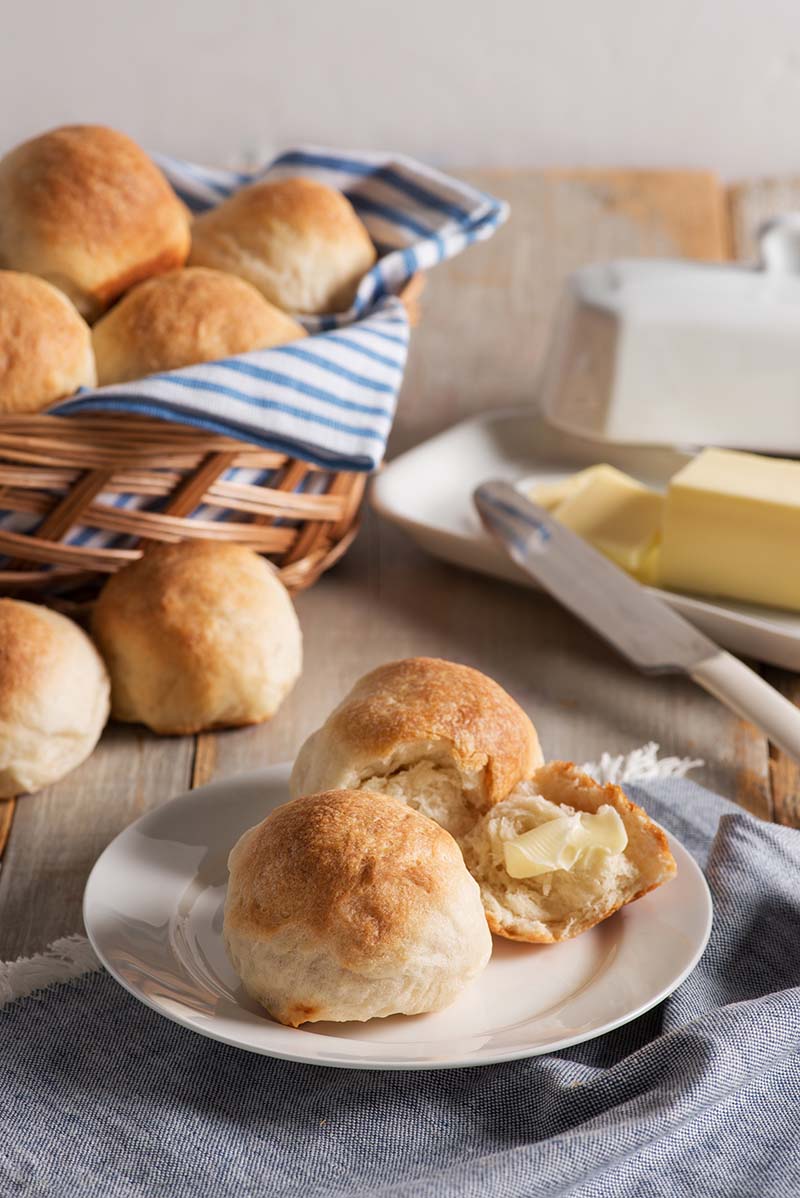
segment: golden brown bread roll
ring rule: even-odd
[[[290,779],[291,794],[298,795],[333,788],[369,788],[402,798],[459,836],[491,805],[505,798],[519,781],[529,778],[542,759],[536,731],[526,713],[497,683],[475,669],[448,661],[419,657],[388,663],[365,675],[300,750]]]
[[[84,631],[64,616],[40,606],[11,599],[0,599],[0,799],[37,790],[60,779],[90,755],[105,725],[109,710],[109,681],[102,659]]]
[[[244,187],[212,209],[195,218],[189,264],[207,266],[234,273],[249,281],[271,302],[287,312],[302,314],[334,313],[350,307],[360,280],[376,261],[376,251],[362,222],[345,196],[330,187],[305,178],[290,178],[279,181],[265,181]]]
[[[433,822],[385,795],[343,790],[304,797],[277,808],[263,822],[245,833],[231,851],[223,933],[230,957],[249,994],[281,1022],[293,1026],[316,1020],[362,1020],[399,1013],[410,1015],[444,1008],[487,965],[492,945],[476,885],[466,869],[456,841]]]
[[[270,563],[251,550],[229,542],[191,541],[155,546],[109,579],[96,601],[91,628],[112,677],[112,716],[125,722],[141,722],[160,734],[189,734],[212,728],[259,723],[273,715],[301,672],[301,633],[291,599]]]
[[[66,296],[47,282],[30,274],[0,270],[0,412],[15,413],[39,411],[59,399],[70,395],[80,386],[95,386],[95,366],[89,327]]]
[[[234,275],[203,268],[191,268],[169,272],[139,284],[94,326],[92,333],[99,385],[111,384],[289,342],[305,336],[305,330],[290,317],[266,301],[254,287]]]
[[[184,264],[190,246],[189,214],[157,167],[129,137],[103,126],[76,125],[55,129],[16,147],[0,161],[0,266],[40,275],[66,293],[84,317],[91,320],[137,281]]]

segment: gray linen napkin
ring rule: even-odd
[[[800,985],[800,833],[756,821],[731,804],[681,778],[625,788],[690,849],[705,869],[715,901],[714,931],[704,959],[670,999],[631,1024],[597,1040],[551,1056],[484,1068],[433,1072],[349,1072],[271,1060],[201,1038],[145,1009],[104,974],[93,974],[12,1004],[0,1014],[0,1194],[169,1198],[349,1195],[528,1198],[539,1195],[678,1196],[800,1195]]]

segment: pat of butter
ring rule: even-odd
[[[661,495],[609,465],[598,465],[574,477],[582,480],[581,484],[556,507],[553,513],[557,520],[577,533],[621,567],[642,580],[651,583],[654,579],[664,500]]]
[[[628,839],[624,825],[617,811],[609,805],[602,805],[596,813],[572,813],[549,820],[528,832],[503,845],[505,868],[512,878],[522,879],[537,876],[557,870],[569,870],[594,851],[616,855],[624,850]]]
[[[800,611],[800,463],[727,450],[706,449],[672,478],[667,495],[660,569],[661,584],[674,589],[721,596]]]
[[[531,486],[528,492],[533,502],[553,513],[561,503],[579,491],[584,483],[595,468],[591,468],[552,482],[540,482]]]

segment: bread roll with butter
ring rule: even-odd
[[[305,331],[297,322],[265,300],[255,288],[238,277],[215,270],[196,267],[167,273],[137,285],[95,325],[92,334],[99,385],[112,384],[286,343],[306,336]]]
[[[322,1020],[344,1021],[434,1011],[447,1007],[488,962],[492,946],[478,891],[454,840],[436,824],[389,796],[340,789],[300,798],[274,810],[263,822],[246,832],[231,851],[223,933],[230,958],[248,993],[278,1021],[291,1026]]]
[[[60,291],[43,280],[32,275],[13,271],[0,270],[0,412],[11,413],[38,412],[57,400],[72,395],[80,386],[93,387],[96,381],[95,365],[89,328],[68,298]]]
[[[414,658],[382,666],[365,676],[301,748],[289,782],[293,796],[336,785],[383,792],[426,814],[452,833],[463,852],[468,869],[479,884],[490,930],[506,938],[541,943],[570,939],[673,876],[676,867],[663,832],[615,786],[601,787],[569,763],[543,764],[537,735],[528,717],[496,683],[474,669],[437,659]],[[549,822],[546,834],[532,831]]]
[[[38,790],[60,779],[91,755],[109,715],[109,679],[102,660],[88,636],[71,620],[42,606],[11,599],[0,599],[0,799]]]
[[[639,806],[628,800],[618,785],[601,786],[568,762],[552,762],[539,768],[530,781],[522,783],[509,798],[493,806],[460,842],[468,869],[479,884],[489,926],[498,936],[534,943],[550,943],[575,937],[673,877],[677,870],[664,833]],[[555,834],[531,838],[531,831],[546,828]]]
[[[155,546],[109,579],[99,596],[93,613],[92,630],[111,674],[113,716],[121,721],[145,724],[159,734],[189,734],[209,729],[252,724],[271,718],[293,686],[301,671],[302,643],[300,627],[290,597],[272,566],[254,551],[229,542],[189,541]]]
[[[198,216],[193,224],[190,265],[207,266],[238,275],[256,287],[270,302],[287,312],[301,314],[337,313],[351,307],[360,279],[376,262],[376,252],[367,231],[347,198],[341,192],[310,179],[296,177],[275,181],[263,181],[241,188],[214,208]]]
[[[140,280],[184,264],[190,246],[189,213],[151,159],[128,137],[104,126],[78,125],[60,127],[19,145],[0,161],[0,266],[39,275],[66,293],[86,320],[93,320],[118,296]]]
[[[393,795],[432,818],[457,837],[465,833],[485,810],[508,795],[520,781],[530,777],[543,760],[536,732],[526,713],[497,683],[471,667],[437,659],[419,657],[385,664],[360,679],[319,730],[312,734],[302,747],[293,768],[290,784],[292,796],[339,788],[370,789]]]

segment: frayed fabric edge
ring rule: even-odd
[[[602,784],[610,783],[617,784],[675,777],[684,777],[691,771],[702,766],[705,761],[698,759],[673,757],[659,757],[659,745],[655,741],[649,743],[628,753],[615,756],[604,752],[599,761],[586,763],[581,766],[581,770]]]
[[[87,938],[76,934],[55,941],[43,952],[33,956],[0,963],[0,1007],[52,986],[78,978],[87,974],[100,971],[102,967]]]

